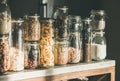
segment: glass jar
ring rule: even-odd
[[[102,31],[98,31],[100,32],[95,32],[95,36],[93,38],[91,48],[92,46],[92,54],[91,52],[92,56],[92,59],[95,60],[102,60],[106,58],[106,40],[104,36],[104,32]]]
[[[13,71],[19,71],[24,70],[24,59],[23,44],[23,20],[19,19],[17,20],[13,20],[12,23],[12,46],[10,54],[11,55],[10,58],[10,70]]]
[[[41,21],[41,31],[42,35],[41,33],[40,46],[41,53],[40,56],[40,66],[43,67],[49,67],[54,66],[54,55],[52,49],[52,47],[54,43],[53,39],[54,35],[53,28],[53,20],[51,19],[45,19]]]
[[[47,19],[42,19],[41,22],[41,36],[43,37],[47,37],[48,36],[53,37],[54,36],[53,33],[54,35],[53,30],[53,20],[49,18],[45,18]]]
[[[91,19],[89,18],[87,18],[83,20],[83,45],[84,55],[83,59],[84,57],[84,62],[90,62],[91,60],[91,45],[93,36],[92,38],[92,32]]]
[[[66,39],[67,39],[69,34],[68,28],[69,30],[68,25],[68,9],[65,5],[64,7],[58,8],[55,12],[53,16],[53,17],[55,20],[54,24],[55,30],[55,39],[63,39],[61,40]]]
[[[63,65],[67,64],[68,60],[68,41],[67,40],[59,41],[56,40],[54,45],[53,46],[54,60],[55,65]]]
[[[41,45],[40,48],[41,51],[40,56],[40,67],[46,67],[46,68],[54,66],[54,55],[52,51],[52,46]]]
[[[81,57],[82,53],[81,50],[82,48],[80,36],[81,34],[80,30],[82,26],[81,19],[81,17],[79,16],[69,16],[70,22],[69,21],[70,25],[69,23],[70,29],[69,43],[68,59],[68,63],[77,63],[81,61],[79,60],[83,59]]]
[[[8,5],[7,6],[7,1],[5,0],[0,0],[0,34],[8,34],[11,30],[11,12]]]
[[[39,60],[40,54],[39,43],[37,42],[25,42],[24,47],[24,67],[29,69],[33,69],[38,68],[38,67],[40,64],[40,58]]]
[[[93,32],[95,30],[104,30],[105,28],[105,19],[106,15],[104,10],[92,10],[91,13],[90,18],[92,19],[91,26],[92,24],[92,28]]]
[[[24,20],[23,26],[24,30],[24,40],[27,41],[39,41],[40,37],[40,23],[38,18],[40,17],[36,15],[34,16],[26,16]]]
[[[10,50],[9,47],[10,49],[9,45],[9,41],[8,36],[4,35],[0,35],[0,73],[2,73],[9,70],[10,64],[10,52],[9,54]]]

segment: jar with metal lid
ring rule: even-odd
[[[56,40],[54,45],[53,46],[54,60],[55,65],[63,65],[67,64],[68,60],[68,41],[66,40],[60,41]]]
[[[84,62],[90,62],[91,60],[91,45],[93,37],[92,36],[92,32],[91,19],[89,18],[85,18],[83,21],[83,49],[84,55],[83,53]]]
[[[81,53],[82,47],[81,42],[82,42],[80,37],[81,33],[80,30],[82,26],[81,17],[79,16],[70,16],[70,22],[68,23],[70,23],[69,27],[70,25],[70,30],[69,43],[68,59],[68,63],[76,63],[81,62],[79,61],[83,58],[81,58],[82,52]]]
[[[10,50],[9,47],[10,49],[9,44],[8,34],[7,36],[5,35],[0,35],[0,73],[2,73],[8,71],[10,66]]]
[[[27,41],[39,41],[40,37],[40,23],[38,18],[40,17],[36,15],[32,16],[26,16],[24,19],[23,27],[24,31],[24,40]]]
[[[23,20],[21,19],[15,19],[17,20],[13,20],[12,23],[12,46],[10,54],[10,70],[13,71],[19,71],[24,70],[24,56],[23,41]]]
[[[102,60],[106,58],[106,40],[104,36],[104,32],[102,31],[98,31],[100,32],[95,32],[95,36],[93,38],[91,48],[92,46],[92,54],[91,52],[92,56],[92,59],[95,60]]]
[[[29,69],[33,69],[38,68],[38,67],[40,64],[40,58],[39,60],[40,54],[39,43],[37,42],[25,42],[24,45],[24,67]]]
[[[92,10],[91,13],[90,18],[93,20],[91,22],[93,32],[95,30],[104,30],[105,28],[105,22],[106,14],[104,10]]]
[[[55,12],[53,16],[53,17],[55,20],[54,24],[55,32],[55,39],[60,39],[58,40],[63,39],[61,40],[65,39],[68,39],[69,32],[68,29],[69,31],[68,24],[68,8],[65,6],[61,7],[59,7]]]
[[[11,30],[11,12],[9,6],[7,4],[7,0],[0,0],[0,34],[8,34]]]

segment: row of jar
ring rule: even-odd
[[[40,46],[39,42],[25,42],[24,45],[24,50],[23,48],[22,50],[20,45],[15,47],[14,46],[11,48],[10,49],[8,39],[7,37],[3,37],[1,38],[0,39],[0,72],[4,72],[10,70],[15,71],[19,71],[24,69],[25,68],[29,68],[27,69],[33,68],[46,67],[50,67],[56,65],[64,65],[68,63],[78,63],[83,61],[84,57],[83,53],[81,52],[83,51],[80,47],[79,49],[75,47],[70,46],[70,45],[67,40],[65,41],[55,41],[55,44],[52,46],[46,46],[44,45]],[[104,49],[103,46],[97,45],[91,45],[92,51],[91,56],[93,60],[102,60],[106,57],[105,56],[104,54],[102,49]],[[99,52],[98,56],[97,54],[96,56],[96,49],[98,50],[97,53]]]
[[[23,39],[26,41],[39,41],[40,39],[41,33],[42,35],[41,31],[41,27],[40,23],[45,21],[40,21],[39,23],[39,16],[35,15],[33,16],[26,16],[25,15],[23,24],[24,34]],[[59,19],[59,17],[57,17],[57,19],[55,19],[54,27],[56,32],[55,36],[56,34],[55,38],[61,38],[59,39],[63,38],[67,38],[68,36],[67,32],[69,28],[68,29],[70,22],[71,24],[71,18],[70,20],[71,16],[69,17],[65,15],[67,18]],[[91,16],[90,16],[92,20],[92,23],[91,23],[93,31],[94,30],[104,30],[105,26],[105,12],[101,10],[99,11],[91,11]],[[1,20],[0,23],[1,21],[0,26],[0,34],[8,34],[12,31],[11,28],[11,18],[5,18],[10,20]],[[81,23],[81,21],[78,16],[77,22],[80,23]],[[52,23],[53,21],[54,20],[49,21]],[[74,20],[72,21],[73,23],[74,21]]]

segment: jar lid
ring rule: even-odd
[[[46,22],[53,23],[54,21],[54,19],[50,18],[43,18],[42,17],[41,22]]]
[[[21,23],[25,21],[21,18],[17,19],[14,19],[10,22],[15,23]]]
[[[89,18],[85,18],[84,20],[83,18],[83,21],[88,23],[89,25],[90,23],[92,20]]]
[[[98,31],[94,33],[97,34],[99,34],[102,35],[106,33],[102,31]]]
[[[105,15],[105,10],[91,10],[91,14],[96,14]]]
[[[71,15],[67,16],[69,17],[69,22],[70,20],[73,24],[74,22],[78,23],[82,21],[81,18],[81,16]]]
[[[35,15],[29,16],[27,17],[34,18],[39,18],[40,16],[39,17],[36,13]]]

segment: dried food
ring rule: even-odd
[[[26,18],[23,24],[24,32],[24,40],[27,41],[38,41],[40,38],[40,23],[38,19],[37,20],[35,16],[30,17],[32,16],[30,16],[27,20]]]

